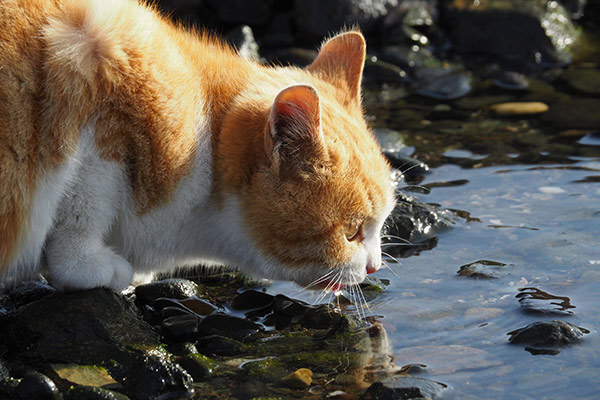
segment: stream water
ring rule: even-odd
[[[501,100],[523,100],[523,95],[514,96],[487,92],[448,105],[409,97],[372,109],[374,126],[389,129],[405,144],[403,151],[429,163],[431,170],[424,177],[407,184],[405,189],[422,200],[456,212],[453,226],[432,233],[437,237],[437,247],[396,261],[387,258],[389,269],[381,269],[375,277],[390,281],[384,292],[369,302],[368,313],[383,323],[390,345],[384,349],[396,373],[409,370],[408,374],[445,384],[442,398],[570,399],[577,398],[596,398],[600,392],[600,316],[598,309],[600,298],[600,135],[596,129],[572,129],[553,120],[561,115],[499,117],[486,110],[487,104]],[[507,333],[537,321],[561,320],[591,331],[575,344],[534,355],[523,345],[510,344]],[[295,293],[289,284],[277,283],[268,291]],[[470,264],[471,271],[483,271],[486,276],[458,274],[462,267]],[[313,302],[312,293],[299,293],[294,296]],[[395,377],[390,375],[385,382],[393,388]],[[560,97],[572,99],[578,96],[561,92]],[[583,96],[588,101],[597,101],[597,96]],[[528,93],[527,99],[541,99]]]

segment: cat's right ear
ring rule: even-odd
[[[270,110],[268,132],[265,136],[265,143],[266,151],[270,155],[273,165],[279,172],[292,171],[312,162],[326,154],[321,122],[320,102],[318,92],[310,85],[295,85],[284,89],[277,95]]]

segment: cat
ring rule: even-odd
[[[365,121],[361,105],[361,78],[365,56],[365,40],[359,31],[345,31],[325,42],[314,61],[305,68],[266,66],[239,57],[235,51],[207,34],[187,30],[168,21],[151,6],[134,0],[2,0],[0,8],[0,260],[3,281],[21,281],[46,270],[50,284],[60,290],[78,290],[99,287],[121,290],[131,283],[133,274],[170,270],[178,266],[226,264],[238,267],[243,273],[279,280],[290,280],[304,286],[336,289],[360,283],[368,273],[375,272],[381,265],[380,230],[394,205],[389,166]]]

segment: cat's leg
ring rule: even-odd
[[[100,159],[95,153],[83,159],[73,184],[59,206],[54,228],[46,242],[46,256],[51,284],[60,290],[72,290],[105,287],[120,291],[131,283],[133,272],[129,262],[105,245],[104,238],[114,221],[123,201],[125,178],[122,170],[117,164]]]

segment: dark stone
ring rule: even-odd
[[[362,399],[367,400],[399,400],[423,398],[423,396],[418,388],[392,388],[386,387],[383,383],[379,382],[375,382],[370,386],[362,397]]]
[[[432,98],[438,100],[453,100],[465,96],[470,92],[472,88],[470,75],[464,71],[456,70],[452,68],[428,68],[424,69],[419,69],[414,76],[416,88],[416,93],[422,96]]]
[[[192,385],[193,381],[189,374],[178,365],[167,360],[156,356],[149,356],[138,359],[131,369],[135,373],[130,375],[124,382],[128,392],[132,394],[133,398],[142,400],[149,399],[192,399],[194,392]]]
[[[183,279],[166,279],[138,286],[135,289],[136,300],[144,304],[152,304],[156,299],[164,297],[166,298],[183,299],[196,295],[199,289],[197,284],[191,281]]]
[[[87,386],[77,386],[69,389],[64,397],[65,400],[129,400],[129,397],[121,393],[99,387]]]
[[[207,0],[210,5],[216,10],[218,19],[222,22],[229,24],[238,24],[259,25],[264,23],[271,17],[274,0]]]
[[[572,98],[568,96],[550,104],[550,111],[542,114],[539,118],[553,127],[553,129],[598,129],[600,126],[600,113],[597,112],[600,108],[600,101],[596,98]]]
[[[26,374],[16,388],[15,393],[18,398],[24,400],[59,400],[61,397],[58,388],[52,380],[46,376],[36,371],[31,371]]]
[[[499,278],[502,274],[502,270],[508,265],[503,263],[495,261],[489,260],[479,260],[472,263],[461,266],[457,272],[458,275],[462,277],[468,277],[478,279],[492,279]]]
[[[515,344],[528,344],[534,346],[544,347],[547,346],[551,347],[568,345],[576,343],[585,334],[589,333],[589,330],[574,325],[566,322],[556,320],[551,322],[535,322],[530,324],[525,327],[506,333],[510,335],[509,342]]]
[[[453,224],[449,211],[444,211],[435,206],[423,203],[416,198],[401,191],[396,191],[396,198],[397,204],[385,224],[383,234],[383,242],[389,244],[384,250],[392,256],[400,256],[405,257],[410,255],[417,254],[421,251],[433,248],[437,245],[437,238],[433,235],[436,231],[447,227]]]
[[[270,295],[266,293],[253,290],[248,290],[241,293],[234,298],[230,303],[230,307],[235,310],[250,310],[259,309],[271,306],[274,300],[274,296]]]
[[[261,326],[253,322],[244,319],[222,314],[213,314],[202,320],[198,327],[199,332],[203,336],[216,335],[220,335],[235,339],[236,340],[250,340],[257,333],[263,330]]]
[[[191,315],[192,314],[188,311],[182,308],[169,306],[164,308],[160,311],[162,319],[166,319],[175,316],[187,315]]]
[[[162,321],[161,328],[161,333],[168,339],[174,342],[179,342],[192,341],[196,340],[199,335],[198,324],[199,326],[199,318],[190,314],[185,315],[177,315],[169,317]]]
[[[178,359],[177,362],[182,368],[188,372],[195,382],[204,381],[212,375],[214,367],[214,362],[208,361],[206,356],[201,355],[197,354],[192,354]]]
[[[300,39],[306,42],[313,43],[318,42],[332,33],[340,31],[345,26],[359,25],[362,31],[368,35],[387,14],[391,8],[397,5],[397,1],[389,0],[351,0],[329,1],[324,2],[320,0],[294,0],[294,16]]]
[[[472,55],[483,55],[509,69],[519,71],[536,69],[540,66],[560,66],[571,61],[571,57],[568,50],[577,37],[577,32],[563,7],[556,2],[549,2],[545,0],[530,0],[526,2],[515,0],[498,3],[491,0],[482,0],[475,5],[465,2],[453,1],[446,13],[447,19],[443,24],[449,27],[449,34],[455,45],[455,50],[460,53]]]
[[[1,358],[0,360],[0,381],[7,379],[10,377],[10,372],[8,368],[2,360]]]
[[[8,290],[6,294],[9,299],[9,303],[5,303],[15,308],[28,304],[50,294],[54,293],[57,290],[45,283],[37,281],[26,281],[18,284]]]
[[[128,395],[141,399],[154,398],[173,393],[185,397],[191,389],[189,376],[166,359],[158,360],[156,356],[148,356],[148,352],[153,353],[159,352],[160,344],[150,326],[142,320],[132,302],[125,297],[106,289],[95,289],[86,291],[51,294],[21,308],[12,316],[8,328],[1,333],[0,342],[5,343],[8,350],[4,357],[7,361],[16,360],[27,365],[41,368],[50,363],[90,365],[103,365],[113,378],[125,386]]]
[[[246,353],[247,349],[245,345],[239,341],[222,336],[216,335],[211,335],[199,339],[196,346],[200,353],[208,355],[231,357],[232,356],[238,356]]]
[[[178,301],[185,307],[190,310],[199,315],[206,316],[211,314],[215,312],[218,308],[213,304],[203,299],[196,297],[191,298]]]
[[[443,395],[443,391],[448,386],[442,383],[426,379],[407,376],[398,376],[389,384],[394,387],[389,387],[380,382],[373,383],[360,398],[364,400],[397,400],[420,399],[440,399]]]

